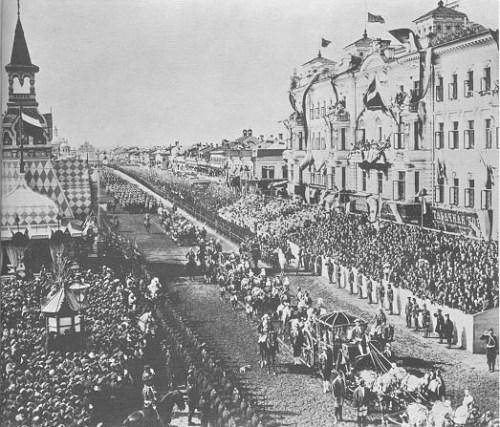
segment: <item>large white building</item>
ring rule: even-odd
[[[319,55],[301,67],[293,76],[289,95],[293,113],[285,123],[290,133],[288,150],[283,154],[288,166],[289,192],[303,194],[308,202],[324,202],[402,222],[418,223],[483,237],[497,234],[497,192],[491,190],[498,179],[498,80],[498,46],[495,33],[480,25],[470,22],[466,15],[439,2],[437,8],[416,19],[414,30],[400,29],[392,31],[384,38],[372,38],[365,32],[360,39],[345,47],[343,57],[334,62]]]

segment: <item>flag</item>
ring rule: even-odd
[[[328,45],[332,42],[324,38],[322,38],[321,41],[321,47],[324,48],[328,47]]]
[[[420,43],[414,32],[410,29],[406,28],[398,28],[400,29],[389,30],[389,33],[401,43],[403,44],[408,43],[410,44],[410,50],[412,51],[421,49]]]
[[[387,109],[378,90],[377,85],[376,76],[373,80],[369,86],[367,91],[363,99],[364,104],[367,110],[381,110],[386,111]]]
[[[375,15],[368,12],[368,22],[371,23],[385,23],[385,22],[384,18],[380,15]]]

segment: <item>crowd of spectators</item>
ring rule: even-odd
[[[259,242],[266,252],[272,252],[273,248],[284,247],[286,241],[290,240],[299,245],[303,254],[315,259],[332,257],[347,267],[356,267],[361,273],[376,280],[382,279],[385,271],[390,270],[390,280],[394,285],[409,289],[418,297],[427,298],[436,303],[461,310],[467,313],[474,313],[498,306],[498,242],[474,239],[409,225],[382,221],[379,227],[375,227],[365,217],[333,211],[325,211],[318,207],[303,206],[294,199],[267,199],[257,196],[249,196],[241,199],[233,205],[219,211],[224,217],[256,229]]]
[[[126,304],[121,301],[121,291],[124,284],[110,268],[104,267],[100,272],[75,273],[65,277],[72,283],[91,284],[87,295],[85,347],[63,348],[51,345],[46,333],[44,319],[40,309],[42,301],[57,286],[49,274],[30,280],[6,279],[1,281],[2,341],[1,365],[2,371],[0,417],[4,426],[48,426],[52,427],[87,426],[93,422],[94,410],[101,403],[117,398],[132,382],[132,365],[141,359],[145,344],[144,335],[138,327]]]

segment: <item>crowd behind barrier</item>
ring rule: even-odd
[[[498,306],[498,243],[494,241],[473,240],[460,235],[451,235],[414,226],[385,222],[376,227],[365,217],[351,215],[341,212],[323,210],[318,207],[305,206],[300,210],[294,210],[298,203],[291,198],[267,204],[258,195],[242,198],[231,207],[226,207],[220,211],[228,218],[235,217],[243,223],[256,220],[262,224],[258,232],[260,239],[278,242],[288,239],[299,246],[300,258],[299,262],[308,264],[320,257],[322,261],[331,258],[349,270],[354,269],[377,283],[384,279],[396,286],[410,291],[418,298],[429,300],[433,303],[462,311],[471,314]]]

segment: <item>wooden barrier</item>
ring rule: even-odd
[[[486,328],[493,327],[498,336],[499,308],[492,309],[472,315],[455,309],[433,303],[429,300],[416,297],[411,291],[392,285],[394,296],[392,304],[394,315],[405,317],[405,305],[408,298],[415,298],[420,308],[425,304],[431,315],[431,332],[435,331],[436,318],[434,314],[441,308],[443,314],[448,313],[454,325],[454,337],[453,342],[456,347],[461,348],[473,353],[479,353],[484,352],[484,344],[479,338]],[[352,270],[353,276],[353,294],[359,295],[357,283],[361,274],[361,297],[366,299],[368,295],[368,285],[371,281],[372,289],[372,302],[381,306],[387,311],[389,310],[389,302],[387,298],[387,292],[389,283],[386,279],[378,281],[363,275],[355,268],[351,270],[334,260],[334,273],[332,286],[350,292],[349,279]],[[323,259],[322,276],[328,279],[327,260]],[[295,243],[289,242],[293,253],[297,260],[299,248]],[[380,287],[384,287],[384,302],[380,305],[378,291]],[[340,276],[340,283],[336,282]]]

